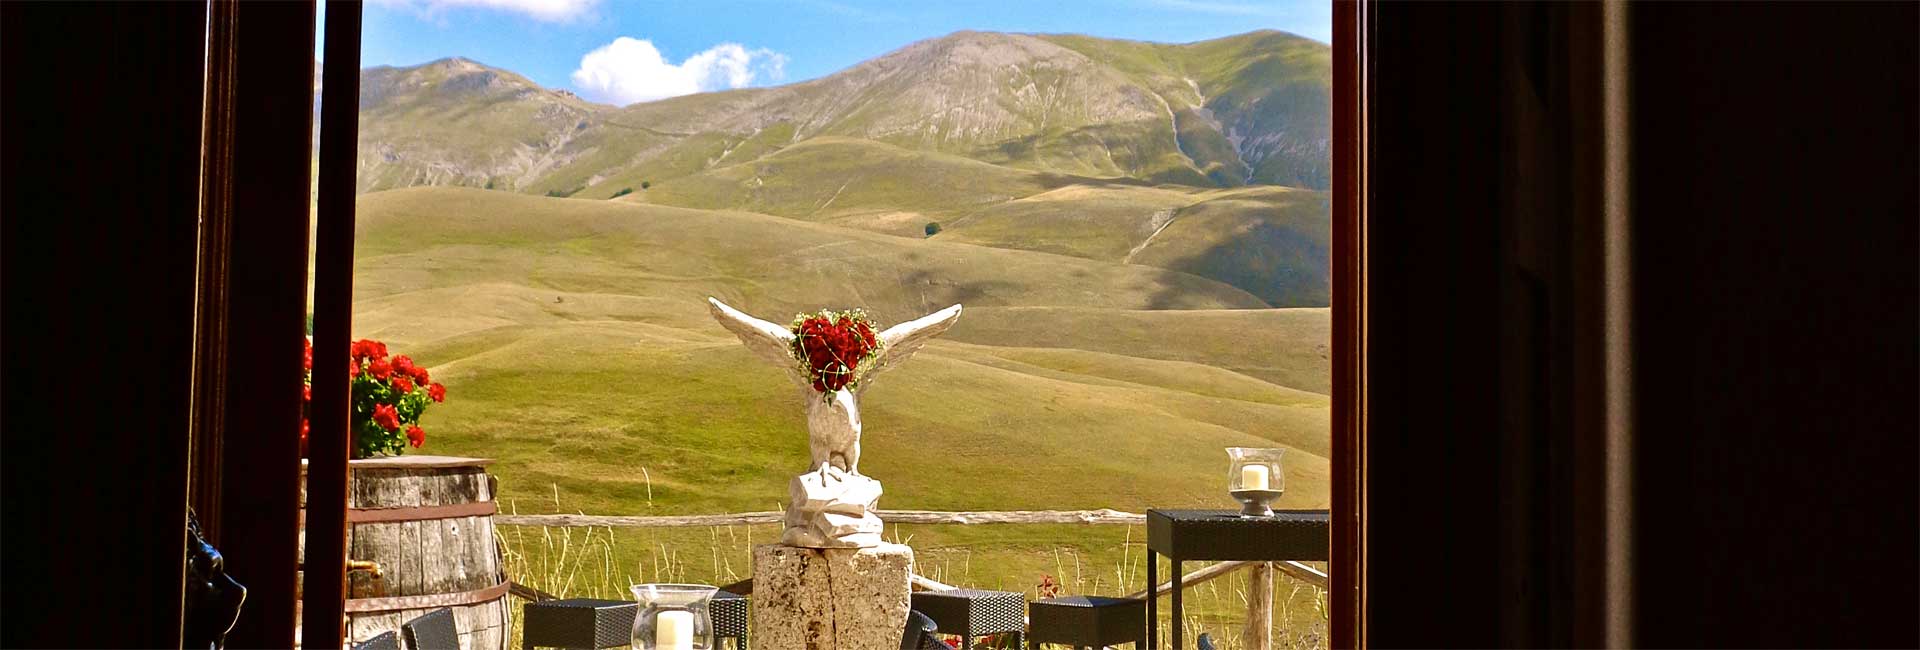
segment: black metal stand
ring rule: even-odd
[[[1148,589],[1147,620],[1147,648],[1157,648],[1157,600],[1151,591],[1158,585],[1157,568],[1158,558],[1163,555],[1169,559],[1172,573],[1170,624],[1172,649],[1183,648],[1183,562],[1188,560],[1209,561],[1325,561],[1329,559],[1330,518],[1328,511],[1276,511],[1272,517],[1245,517],[1235,510],[1151,510],[1147,512],[1148,533],[1147,568]]]

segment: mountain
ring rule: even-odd
[[[588,118],[609,110],[562,91],[544,89],[521,75],[454,57],[410,68],[377,67],[362,70],[360,87],[358,187],[361,192],[421,185],[464,185],[511,188],[526,187],[572,160],[568,144],[589,126]]]
[[[409,68],[377,67],[362,72],[361,191],[421,185],[489,186],[531,193],[612,195],[622,189],[746,161],[799,142],[822,136],[856,138],[1037,172],[1210,187],[1274,184],[1324,190],[1328,183],[1330,57],[1327,45],[1279,32],[1265,31],[1178,46],[1077,36],[963,32],[915,43],[823,78],[783,86],[698,94],[616,108],[587,102],[565,91],[542,88],[519,75],[456,57]]]

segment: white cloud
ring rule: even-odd
[[[411,11],[422,16],[434,16],[447,9],[464,8],[476,8],[522,14],[536,20],[547,22],[570,22],[587,14],[599,4],[600,0],[373,0],[374,4]]]
[[[587,53],[571,78],[576,88],[591,99],[623,105],[701,92],[746,87],[758,80],[778,81],[783,79],[786,56],[764,48],[751,50],[737,43],[722,43],[673,65],[649,40],[621,36],[607,45]]]

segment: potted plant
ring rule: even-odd
[[[420,418],[431,403],[444,402],[446,392],[444,385],[431,381],[427,368],[417,365],[406,354],[389,357],[386,345],[379,341],[364,339],[352,344],[350,369],[352,458],[360,459],[383,455],[401,455],[409,447],[421,447],[425,440],[425,431],[419,426]],[[301,454],[306,457],[311,403],[312,341],[308,338],[306,344],[306,384],[304,388],[305,408],[301,430]]]

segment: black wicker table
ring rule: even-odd
[[[633,620],[639,610],[639,603],[632,601],[576,598],[534,602],[524,605],[522,624],[524,650],[532,650],[537,647],[562,648],[603,648],[630,646]],[[725,639],[733,639],[736,650],[747,650],[749,598],[719,590],[709,604],[716,645]]]
[[[936,623],[939,632],[958,635],[964,639],[963,647],[970,647],[974,637],[1005,633],[1014,634],[1014,647],[1025,647],[1027,604],[1024,593],[968,589],[955,589],[946,591],[913,592],[910,597],[912,610],[921,612]]]
[[[1177,650],[1183,646],[1182,562],[1194,560],[1213,561],[1325,561],[1329,559],[1330,512],[1323,510],[1282,510],[1269,517],[1242,517],[1237,510],[1166,510],[1148,509],[1147,580],[1150,590],[1158,585],[1157,569],[1158,557],[1164,555],[1169,559],[1172,573],[1171,608],[1171,646]],[[1157,648],[1157,599],[1150,594],[1147,599],[1147,648]]]

